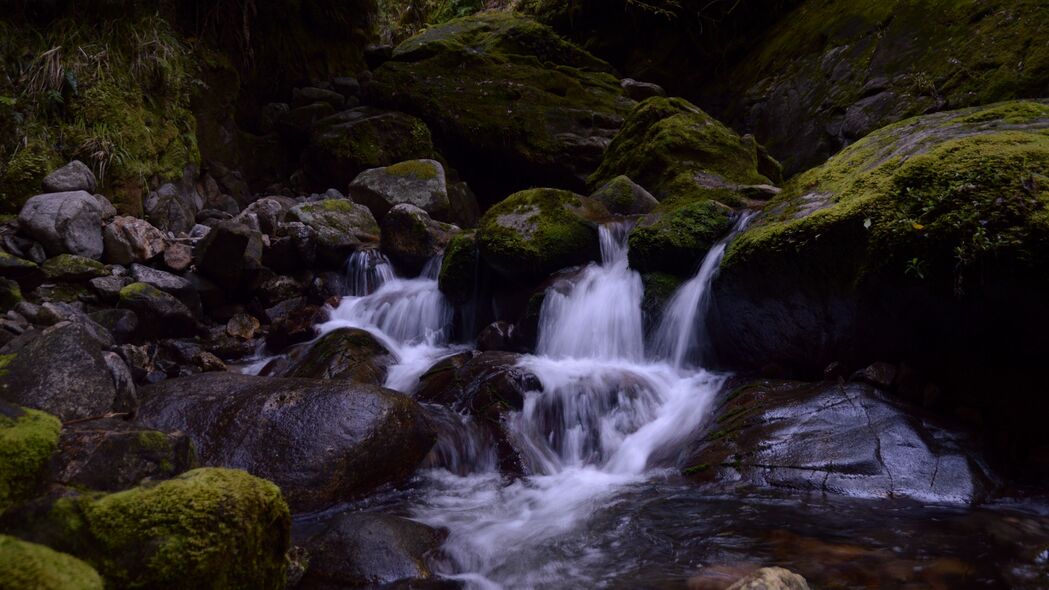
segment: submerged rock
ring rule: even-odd
[[[397,483],[409,477],[434,443],[434,435],[417,403],[403,395],[382,388],[345,381],[269,378],[227,373],[210,373],[163,382],[143,389],[139,421],[156,429],[185,432],[195,440],[203,464],[241,468],[278,483],[295,510],[315,510],[357,497],[387,483]]]
[[[806,383],[766,381],[745,386],[731,393],[716,411],[713,421],[687,462],[686,473],[699,480],[737,481],[745,484],[868,498],[907,498],[936,503],[976,503],[982,501],[996,485],[996,479],[962,438],[916,415],[916,411],[865,384]]]

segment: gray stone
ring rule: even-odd
[[[147,284],[175,296],[192,311],[195,315],[199,316],[201,311],[201,301],[194,286],[189,280],[165,271],[138,264],[131,264],[131,275],[134,281]]]
[[[103,252],[103,245],[101,211],[97,200],[89,193],[82,191],[59,193],[43,194],[32,197],[24,205],[19,216],[19,226],[24,233],[41,243],[50,257],[68,253],[98,260]]]
[[[152,259],[163,253],[167,246],[165,235],[161,231],[145,220],[126,216],[117,216],[103,229],[104,251],[103,258],[107,263],[125,265],[135,262],[144,262]]]
[[[354,179],[349,188],[350,197],[356,202],[366,205],[381,222],[389,210],[399,204],[411,204],[425,211],[432,217],[446,221],[450,219],[450,204],[444,167],[438,161],[422,159],[403,162],[382,168],[375,168],[364,171]]]
[[[350,254],[365,244],[373,244],[379,241],[379,228],[374,216],[368,208],[345,199],[329,199],[321,201],[300,204],[289,210],[286,217],[289,222],[300,222],[315,232],[316,253],[318,260],[330,266],[341,268]]]
[[[79,160],[74,160],[49,174],[43,180],[43,190],[50,193],[58,193],[78,191],[94,192],[97,187],[96,177],[90,168]]]

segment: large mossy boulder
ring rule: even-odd
[[[57,448],[61,423],[57,418],[39,411],[22,408],[0,401],[0,514],[12,506],[29,499],[42,482],[48,462]]]
[[[1020,393],[1045,381],[1036,369],[1048,344],[1049,317],[1044,304],[1049,292],[1049,169],[1049,103],[1012,102],[915,118],[878,130],[823,165],[796,178],[729,247],[712,292],[711,335],[724,361],[736,366],[760,367],[775,364],[799,374],[816,374],[834,360],[858,367],[875,360],[910,360],[927,370],[956,396],[968,392],[990,420],[1008,420],[1007,432],[1040,435],[1044,430],[1030,417],[1030,397],[1018,402]],[[985,387],[1010,394],[987,398]]]
[[[86,563],[69,555],[55,551],[45,546],[27,542],[5,535],[0,535],[0,571],[4,572],[0,586],[6,590],[103,590],[103,581],[96,570]]]
[[[354,201],[367,206],[381,223],[389,210],[399,204],[410,204],[423,210],[432,217],[444,221],[451,221],[451,207],[444,167],[439,162],[432,160],[411,160],[384,167],[364,171],[350,184],[349,195]]]
[[[445,153],[455,161],[469,162],[479,188],[504,195],[533,182],[582,190],[583,179],[595,169],[606,146],[633,104],[624,94],[609,65],[561,38],[551,29],[528,18],[504,14],[482,14],[433,27],[400,45],[391,58],[377,70],[369,91],[378,102],[421,117],[434,132]]]
[[[935,110],[973,106],[1017,98],[1037,98],[1049,95],[1049,51],[1044,42],[1049,33],[1049,5],[1039,0],[992,0],[981,2],[944,2],[937,0],[898,0],[857,3],[808,0],[777,23],[729,73],[724,84],[711,85],[711,93],[742,97],[728,106],[727,117],[760,138],[792,174],[817,164],[850,143],[887,124]]]
[[[600,249],[596,222],[608,216],[607,210],[597,201],[566,191],[551,189],[532,189],[513,194],[490,209],[481,219],[477,234],[478,249],[484,262],[504,278],[518,283],[539,280],[560,269],[599,259]]]
[[[169,480],[107,495],[94,493],[65,496],[27,512],[15,526],[24,537],[78,557],[93,566],[111,588],[243,588],[284,589],[291,520],[289,510],[276,485],[239,470],[202,467]]]
[[[186,432],[196,443],[202,464],[241,468],[279,484],[292,507],[297,511],[321,509],[362,495],[381,485],[403,481],[411,475],[434,443],[434,435],[419,405],[409,397],[379,387],[342,380],[330,380],[259,377],[229,373],[210,373],[162,382],[144,389],[139,421],[155,429]]]
[[[916,410],[865,383],[815,383],[761,381],[731,391],[714,412],[714,418],[686,463],[685,473],[700,481],[723,480],[757,486],[868,498],[909,498],[932,503],[978,503],[994,490],[996,479],[966,439],[922,417]]]

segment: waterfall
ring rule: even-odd
[[[368,249],[354,252],[347,261],[345,278],[347,291],[350,296],[361,297],[372,293],[384,284],[395,279],[393,267],[389,260],[380,251],[373,249]]]
[[[701,362],[705,337],[705,317],[709,309],[709,287],[713,280],[723,258],[727,245],[731,238],[746,228],[754,213],[747,212],[740,217],[729,236],[715,245],[704,258],[697,274],[678,289],[666,305],[660,324],[653,335],[651,347],[654,358],[668,360],[674,367],[682,368],[689,359],[696,358]]]
[[[432,487],[413,513],[418,520],[450,530],[443,550],[447,560],[438,568],[472,588],[524,588],[586,585],[571,563],[549,559],[546,551],[559,537],[573,531],[622,492],[673,466],[679,449],[700,426],[726,377],[685,366],[686,349],[669,362],[682,346],[646,356],[641,309],[643,287],[638,273],[630,269],[627,260],[627,224],[613,224],[599,228],[603,261],[548,289],[540,314],[537,354],[522,358],[520,366],[538,376],[543,390],[527,393],[522,411],[510,413],[505,424],[529,476],[508,484],[495,472],[462,477],[442,470],[427,472]],[[678,293],[670,307],[680,320],[692,319],[669,337],[690,341],[706,292],[725,247],[721,243],[705,259],[700,272],[687,286],[693,293]],[[670,312],[661,331],[671,333]]]

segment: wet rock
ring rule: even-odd
[[[43,189],[49,193],[58,193],[80,191],[85,191],[93,194],[97,187],[97,181],[94,174],[88,166],[78,160],[73,160],[64,166],[55,170],[46,176],[43,181]]]
[[[438,550],[446,535],[438,530],[414,521],[391,515],[343,512],[322,524],[319,530],[300,542],[309,554],[309,564],[299,587],[306,589],[319,590],[353,587],[366,587],[389,584],[401,580],[428,580],[435,576],[427,564],[427,558]]]
[[[248,340],[253,339],[260,327],[260,323],[258,319],[248,314],[238,313],[229,320],[226,325],[226,333],[233,337]]]
[[[319,261],[336,268],[341,268],[350,254],[365,244],[373,244],[379,241],[379,227],[373,215],[366,207],[345,199],[328,199],[325,200],[297,205],[288,212],[287,219],[291,222],[300,222],[315,232],[316,254]]]
[[[888,389],[892,387],[896,379],[897,371],[897,367],[891,363],[881,362],[876,362],[857,372],[852,375],[851,380],[864,382],[882,389]]]
[[[28,500],[37,492],[43,483],[47,464],[57,447],[61,423],[57,418],[43,412],[19,407],[0,400],[0,439],[4,443],[0,451],[0,515],[10,507]]]
[[[154,338],[193,336],[196,332],[196,320],[192,311],[176,297],[145,283],[135,282],[121,289],[119,297],[119,307],[134,311],[139,320],[139,329],[143,336]]]
[[[868,498],[912,498],[922,501],[948,503],[972,503],[981,501],[994,488],[996,480],[964,438],[918,416],[917,411],[865,384],[849,384],[761,381],[736,390],[715,412],[714,420],[690,458],[686,472],[701,480],[724,480],[756,485]]]
[[[271,351],[278,352],[291,345],[311,340],[316,334],[315,324],[323,317],[323,313],[319,307],[308,303],[305,296],[282,302],[266,310],[266,315],[271,325],[266,337],[266,344]]]
[[[602,204],[612,213],[624,215],[647,214],[658,206],[659,202],[645,189],[631,180],[628,176],[620,175],[601,186],[591,197]]]
[[[63,429],[59,442],[57,454],[53,457],[49,469],[49,478],[64,485],[103,491],[120,491],[136,486],[146,479],[157,480],[168,479],[198,466],[195,451],[189,437],[181,433],[166,433],[145,428],[124,420],[104,419],[74,424]]]
[[[569,192],[552,189],[534,189],[516,193],[490,209],[481,220],[477,235],[477,242],[482,261],[505,278],[519,282],[539,280],[560,269],[599,259],[600,251],[595,221],[608,215],[603,206],[592,200]]]
[[[66,253],[98,260],[103,252],[102,226],[101,213],[98,203],[91,194],[83,191],[68,192],[37,195],[27,200],[19,215],[19,224],[22,232],[41,243],[50,257]]]
[[[314,342],[302,345],[288,352],[283,366],[270,370],[264,370],[263,374],[281,377],[345,380],[381,386],[385,381],[389,366],[394,363],[395,358],[386,347],[367,331],[353,328],[342,328],[328,333]]]
[[[268,378],[226,373],[209,373],[165,382],[143,389],[139,421],[156,429],[187,432],[195,441],[203,464],[241,468],[277,483],[295,510],[314,510],[357,497],[383,484],[399,482],[410,476],[433,444],[434,435],[417,404],[408,397],[382,388],[343,381]]]
[[[112,344],[109,334],[97,326],[91,327],[85,322],[63,322],[39,332],[26,333],[0,350],[6,357],[5,373],[0,378],[0,397],[16,404],[46,411],[66,420],[103,415],[113,410],[118,398],[118,391],[113,376],[104,356],[103,347]]]
[[[393,207],[385,217],[382,224],[381,241],[382,250],[390,259],[408,270],[410,274],[417,274],[429,260],[443,252],[454,235],[460,231],[456,226],[433,220],[424,210],[409,204],[400,204]]]
[[[26,542],[11,536],[0,535],[0,563],[4,564],[4,587],[10,590],[104,590],[103,581],[95,569],[86,563],[67,554],[55,551],[44,545]]]
[[[382,167],[409,160],[433,157],[434,149],[429,130],[421,120],[403,113],[377,110],[372,108],[360,108],[340,113],[318,122],[310,138],[303,161],[306,174],[316,188],[337,187],[341,189],[348,186],[357,175],[367,169]]]
[[[466,305],[477,291],[482,267],[477,242],[476,232],[471,231],[457,234],[453,236],[446,247],[438,280],[439,289],[452,302],[458,305]]]
[[[803,577],[786,569],[777,567],[763,568],[732,584],[727,590],[809,590],[809,585]]]
[[[450,221],[450,204],[444,167],[438,162],[433,160],[411,160],[385,167],[367,170],[358,175],[349,186],[349,195],[355,202],[363,204],[369,208],[377,220],[383,222],[388,211],[393,207],[400,204],[409,204],[423,210],[431,217],[444,221]]]
[[[261,266],[263,244],[260,232],[253,230],[242,224],[231,221],[224,221],[216,224],[196,246],[194,257],[200,272],[224,288],[234,290],[250,279]]]
[[[132,217],[117,216],[104,227],[103,234],[104,247],[103,260],[109,264],[127,265],[135,262],[142,263],[150,260],[165,252],[167,245],[164,234],[158,229],[146,221]]]
[[[517,347],[517,343],[515,337],[515,328],[514,324],[504,321],[499,321],[491,323],[483,329],[477,337],[477,348],[481,351],[516,351]]]

